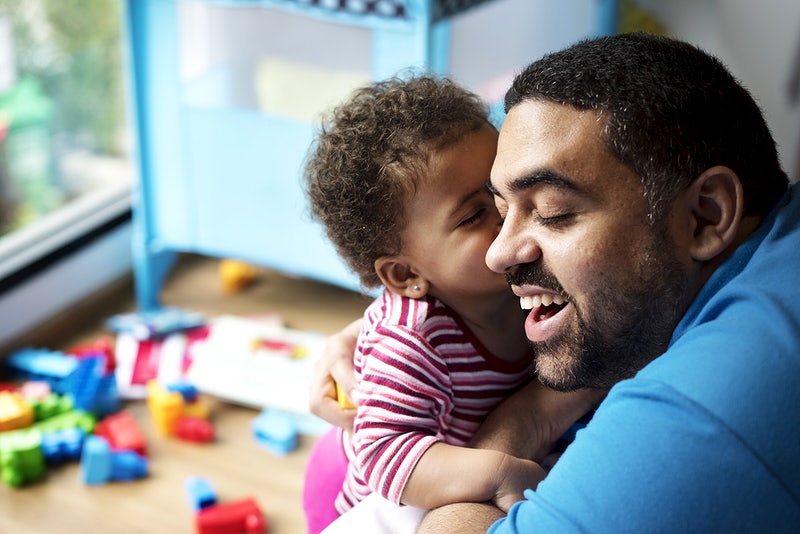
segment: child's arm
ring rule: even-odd
[[[557,440],[569,429],[572,424],[597,406],[607,394],[607,390],[583,389],[571,392],[558,392],[546,387],[537,380],[532,380],[522,389],[501,403],[483,423],[471,441],[470,446],[478,448],[500,450],[512,455],[541,462],[552,449]]]
[[[545,476],[545,471],[534,462],[517,458],[498,451],[475,449],[450,445],[441,442],[433,445],[422,455],[413,470],[404,488],[401,499],[402,503],[430,510],[448,504],[463,502],[479,502],[492,501],[504,511],[508,511],[512,504],[523,499],[523,490],[536,487]]]

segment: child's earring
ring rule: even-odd
[[[416,292],[420,291],[420,286],[416,284],[414,285],[413,286],[413,290]]]

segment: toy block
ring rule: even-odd
[[[113,374],[109,374],[100,378],[99,385],[92,405],[90,411],[102,417],[106,415],[116,413],[121,409],[120,398],[118,392],[116,378]]]
[[[91,411],[92,409],[100,387],[100,381],[104,374],[105,362],[103,358],[98,356],[91,356],[77,361],[77,365],[74,371],[66,378],[67,386],[67,392],[73,396],[75,406],[79,409]]]
[[[95,428],[96,422],[96,417],[91,413],[79,410],[73,410],[68,412],[62,413],[41,421],[35,423],[34,428],[42,432],[46,432],[70,428],[79,428],[86,434],[91,434]]]
[[[140,340],[162,337],[175,332],[182,332],[201,327],[206,323],[205,316],[197,312],[193,312],[174,307],[163,307],[155,310],[115,315],[109,318],[106,322],[107,327],[116,333],[128,333]]]
[[[212,505],[199,510],[195,518],[196,530],[198,534],[236,534],[244,532],[249,533],[265,533],[268,528],[267,522],[260,508],[253,498],[247,498],[237,501]]]
[[[63,395],[72,395],[75,406],[83,410],[95,411],[98,399],[102,399],[102,408],[109,410],[118,409],[118,400],[115,406],[112,401],[116,396],[115,382],[112,375],[105,375],[105,358],[100,355],[88,356],[78,359],[61,352],[30,348],[17,350],[8,357],[7,366],[16,374],[30,380],[39,380],[48,382],[53,392]]]
[[[217,504],[217,494],[210,482],[202,477],[196,476],[190,476],[185,480],[184,487],[192,509],[196,512],[213,505]]]
[[[148,475],[148,461],[136,452],[127,450],[113,451],[110,445],[103,437],[91,435],[85,439],[81,456],[81,465],[84,482],[89,485],[100,485],[112,481],[127,481],[142,478]]]
[[[204,419],[195,417],[183,416],[176,421],[175,436],[181,440],[201,443],[214,441],[215,436],[214,427],[210,422]]]
[[[170,392],[165,389],[155,380],[150,380],[147,384],[147,403],[150,414],[158,432],[163,435],[170,436],[174,434],[176,422],[183,415],[185,403],[181,394],[177,392]]]
[[[35,419],[34,411],[30,404],[26,402],[18,392],[1,391],[0,394],[0,431],[4,431],[22,428],[32,425]]]
[[[208,404],[204,402],[200,399],[199,399],[191,403],[184,404],[183,414],[188,417],[208,420],[210,417],[210,408]]]
[[[258,273],[258,271],[256,267],[248,263],[232,259],[222,259],[219,264],[219,273],[222,291],[226,294],[232,294],[239,291],[254,281]]]
[[[105,438],[113,449],[118,450],[131,450],[136,452],[142,456],[147,456],[146,440],[137,422],[130,412],[126,411],[122,411],[107,416],[96,424],[94,431],[95,435]]]
[[[285,413],[265,410],[251,422],[251,430],[254,438],[259,445],[273,453],[279,455],[286,455],[297,447],[297,438],[298,434],[296,424],[292,416]]]
[[[66,389],[66,381],[78,366],[78,361],[60,352],[33,348],[23,348],[13,353],[7,358],[6,365],[13,372],[19,376],[32,380],[46,380],[54,391],[61,394],[68,393]]]
[[[14,487],[20,487],[28,483],[35,482],[44,478],[46,473],[45,459],[40,446],[40,435],[35,432],[14,432],[2,436],[0,443],[0,466],[3,481],[8,485]]]
[[[337,382],[335,385],[336,387],[337,401],[340,408],[345,409],[354,409],[358,407],[349,399],[344,391],[340,385]]]
[[[105,363],[104,374],[110,374],[115,370],[116,364],[114,345],[114,340],[109,336],[103,336],[92,342],[77,345],[66,351],[71,355],[79,359],[91,356],[103,356]]]
[[[84,431],[78,427],[69,428],[54,430],[45,432],[41,432],[41,449],[47,463],[52,464],[59,464],[67,461],[80,460],[84,440],[86,435]]]
[[[52,393],[52,389],[47,381],[28,381],[19,386],[19,391],[24,398],[30,402],[32,400],[42,400]]]
[[[50,393],[41,398],[25,398],[34,411],[35,420],[40,421],[48,419],[57,415],[71,411],[73,408],[73,401],[71,396],[67,395],[61,395],[54,393]]]
[[[198,391],[196,387],[190,383],[181,381],[182,382],[174,382],[167,385],[167,391],[180,393],[186,403],[192,403],[198,400]]]

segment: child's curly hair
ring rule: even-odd
[[[400,235],[406,224],[404,209],[406,199],[413,194],[420,180],[425,179],[431,154],[459,140],[488,123],[488,108],[478,96],[460,87],[448,79],[431,75],[417,75],[406,79],[396,77],[357,89],[347,101],[335,108],[322,121],[321,129],[305,165],[305,183],[312,213],[325,227],[327,234],[341,255],[367,288],[379,287],[381,283],[374,269],[374,261],[381,256],[397,254],[401,248]]]

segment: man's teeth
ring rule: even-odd
[[[550,306],[551,304],[562,305],[566,300],[560,295],[542,294],[543,295],[524,296],[520,298],[520,304],[522,309],[526,310],[536,308],[540,306]]]

